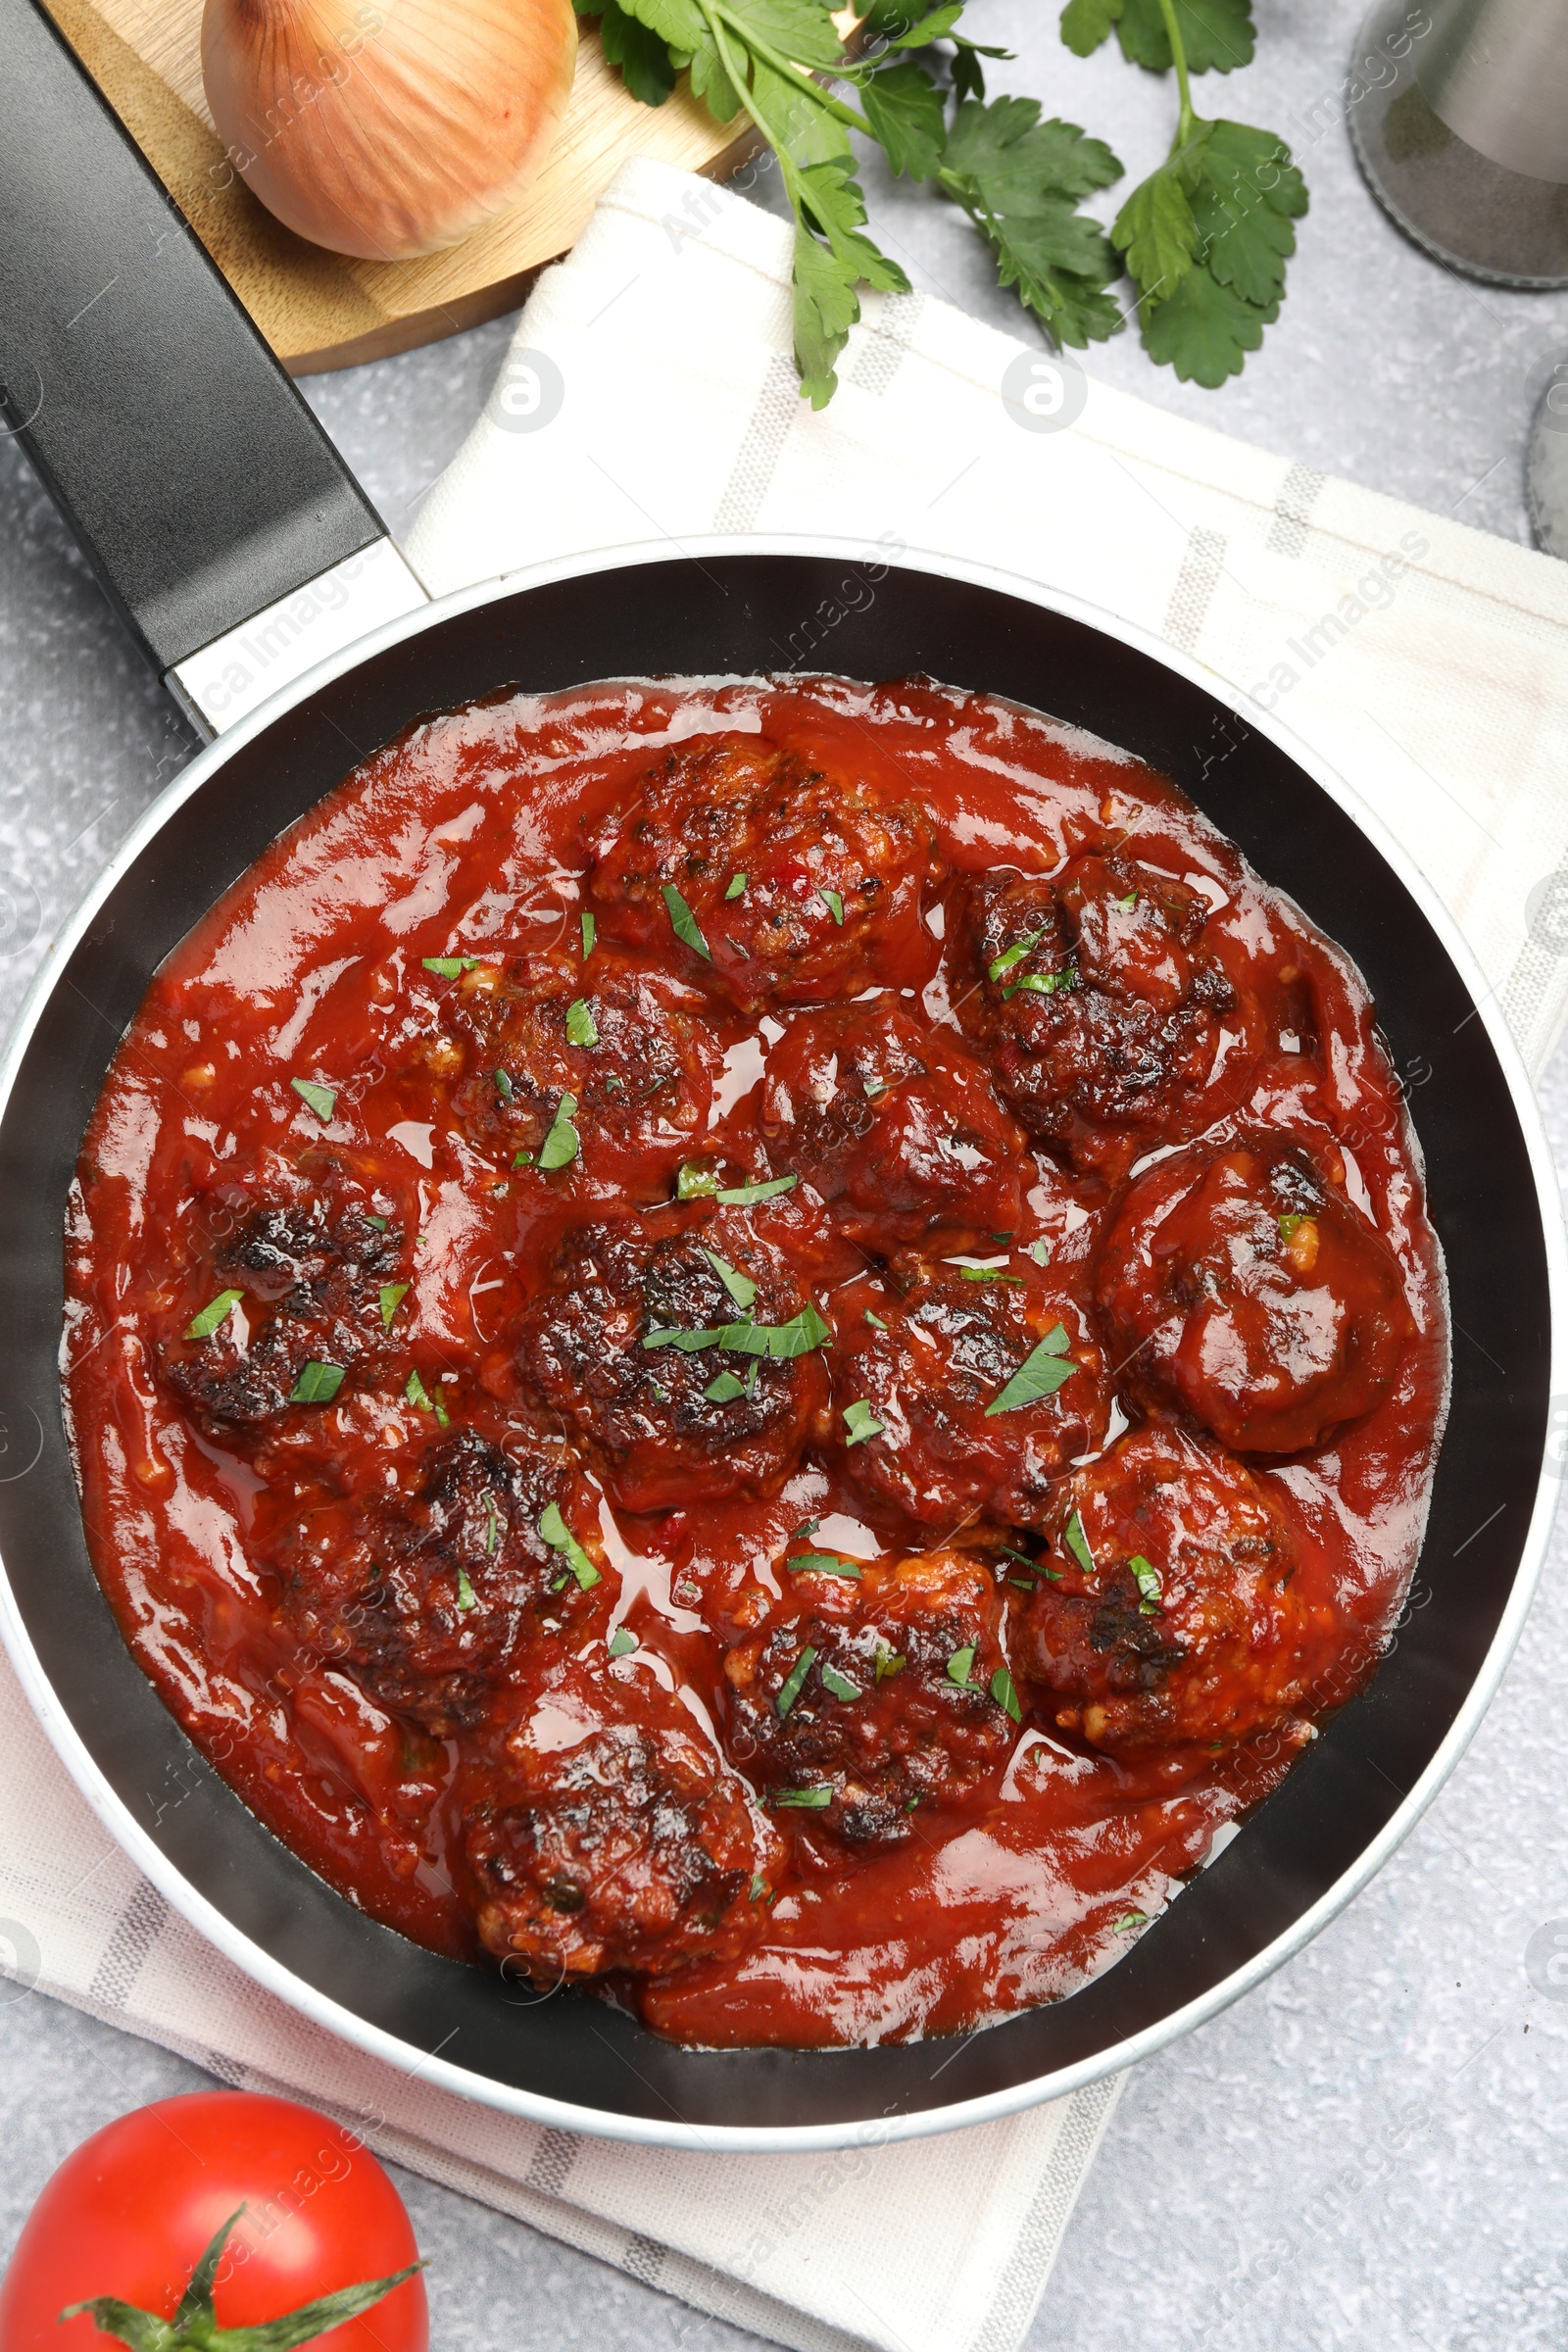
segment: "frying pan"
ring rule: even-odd
[[[1125,746],[1175,779],[1362,967],[1413,1103],[1459,1333],[1452,1406],[1411,1605],[1390,1657],[1245,1829],[1115,1965],[1071,1997],[956,2041],[818,2053],[681,2050],[587,1996],[549,1997],[428,1953],[364,1918],[271,1838],[195,1751],[127,1652],[90,1568],[59,1404],[63,1205],[83,1129],[118,1043],[159,962],[280,829],[417,715],[515,686],[544,692],[612,676],[782,670],[791,633],[844,576],[832,542],[714,541],[695,559],[643,550],[535,571],[432,605],[136,152],[30,0],[0,0],[9,116],[0,163],[0,370],[10,422],[86,547],[118,612],[212,742],[146,815],[59,941],[24,1008],[0,1075],[0,1409],[12,1475],[0,1480],[0,1631],[51,1740],[107,1829],[176,1908],[253,1978],[350,2041],[472,2098],[568,2129],[687,2147],[801,2150],[973,2124],[1084,2085],[1213,2015],[1311,1937],[1397,1845],[1464,1749],[1515,1642],[1544,1554],[1557,1490],[1545,1446],[1565,1372],[1554,1356],[1565,1272],[1556,1182],[1530,1090],[1494,1003],[1445,909],[1348,789],[1289,735],[1153,640],[1034,585],[911,550],[837,627],[831,652],[844,674],[877,680],[918,671],[1039,708]]]

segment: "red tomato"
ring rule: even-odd
[[[84,2314],[59,2327],[62,2307],[109,2294],[169,2320],[205,2247],[238,2206],[247,2209],[228,2239],[214,2292],[218,2326],[228,2329],[270,2320],[337,2288],[395,2273],[418,2258],[412,2226],[396,2188],[373,2156],[343,2128],[305,2107],[269,2096],[220,2089],[163,2100],[125,2115],[89,2138],[51,2177],[28,2219],[0,2287],[0,2348],[7,2352],[124,2352]],[[313,2340],[309,2352],[428,2352],[428,2317],[422,2277],[397,2287],[367,2313]]]

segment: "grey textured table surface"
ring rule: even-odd
[[[1083,2197],[1028,2343],[1068,2352],[1366,2346],[1386,2352],[1558,2352],[1568,2312],[1563,2130],[1568,2121],[1568,1988],[1533,1984],[1526,1957],[1533,1934],[1568,1912],[1568,1797],[1561,1767],[1560,1660],[1568,1641],[1568,1583],[1561,1542],[1520,1649],[1473,1749],[1413,1838],[1348,1912],[1264,1988],[1135,2074]],[[1335,101],[1359,17],[1355,5],[1259,0],[1259,61],[1244,74],[1200,85],[1199,105],[1282,130],[1308,171],[1313,198],[1282,320],[1240,380],[1210,396],[1151,368],[1131,335],[1089,357],[1092,371],[1250,440],[1522,540],[1522,446],[1535,396],[1568,335],[1568,298],[1473,288],[1427,262],[1396,234],[1361,187]],[[138,812],[190,754],[190,737],[119,640],[92,584],[14,449],[0,445],[0,1014],[10,1015],[51,933]],[[582,2345],[714,2352],[754,2341],[459,2197],[403,2178],[430,2270],[437,2344],[476,2352]],[[0,2173],[0,2241],[9,2246],[45,2176],[80,2137],[125,2108],[202,2081],[185,2065],[31,1994],[0,2006],[0,2106],[9,2155]],[[440,347],[306,386],[309,398],[396,529],[407,520],[475,416],[509,331],[505,321]],[[1134,173],[1156,160],[1170,94],[1109,53],[1079,65],[1056,44],[1054,0],[975,0],[970,28],[1020,53],[996,78],[1108,135]],[[919,284],[1025,332],[960,219],[870,175],[874,221]],[[1543,1092],[1560,1168],[1568,1168],[1568,1055],[1559,1055]]]

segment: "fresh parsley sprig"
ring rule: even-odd
[[[1003,284],[1014,286],[1057,341],[1081,345],[1113,333],[1121,321],[1106,292],[1118,269],[1103,229],[1077,214],[1081,198],[1120,176],[1121,167],[1103,144],[1063,122],[1042,122],[1039,102],[1021,97],[985,102],[983,58],[1010,54],[975,43],[956,29],[964,0],[942,0],[919,15],[904,0],[875,0],[858,29],[858,54],[850,57],[825,0],[574,0],[582,15],[599,15],[604,51],[635,97],[657,106],[668,96],[681,70],[720,122],[745,113],[774,150],[796,223],[793,269],[795,352],[804,395],[821,409],[837,389],[835,364],[859,314],[858,286],[906,293],[910,284],[903,269],[871,240],[850,134],[857,131],[882,147],[895,173],[929,183],[961,207],[995,250]]]
[[[1255,46],[1250,0],[1070,0],[1061,19],[1062,38],[1076,54],[1088,55],[1116,27],[1125,56],[1153,71],[1175,70],[1180,112],[1169,156],[1127,199],[1109,232],[1138,290],[1144,345],[1155,363],[1172,365],[1179,378],[1214,389],[1240,370],[1278,315],[1285,288],[1286,263],[1297,247],[1294,221],[1308,210],[1306,185],[1285,143],[1273,133],[1228,121],[1202,119],[1192,107],[1190,76],[1209,69],[1226,72],[1250,62]]]

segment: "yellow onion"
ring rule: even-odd
[[[230,157],[257,197],[291,229],[321,246],[375,261],[407,258],[453,244],[509,206],[537,172],[552,145],[569,95],[577,48],[573,0],[206,0],[202,30],[203,71],[209,106]]]

